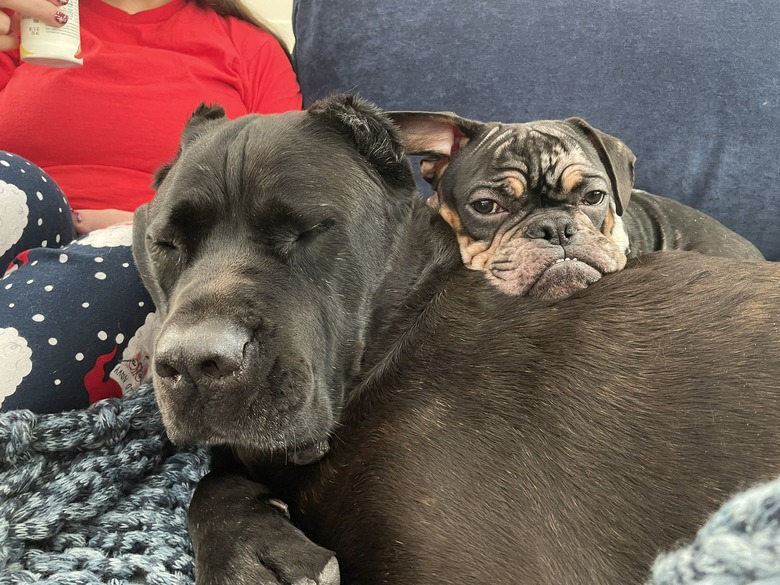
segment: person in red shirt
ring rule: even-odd
[[[174,158],[185,122],[200,103],[221,104],[231,118],[253,113],[267,114],[300,109],[303,101],[289,58],[280,41],[237,0],[80,0],[79,13],[83,67],[56,68],[21,62],[17,37],[20,15],[34,17],[51,26],[62,26],[67,19],[66,0],[0,0],[0,272],[9,266],[0,284],[0,410],[27,408],[40,412],[54,412],[83,407],[101,398],[120,395],[147,378],[157,316],[134,268],[130,249],[132,212],[153,196],[152,181],[157,168]]]

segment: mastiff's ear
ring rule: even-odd
[[[312,104],[308,110],[309,114],[320,118],[336,129],[347,138],[361,155],[383,178],[390,186],[402,188],[414,188],[415,184],[409,163],[405,156],[397,128],[382,110],[366,100],[353,95],[342,94],[322,99]]]
[[[410,155],[421,155],[420,168],[422,177],[436,189],[441,177],[451,160],[467,143],[478,135],[486,127],[484,123],[463,118],[451,112],[391,111],[387,115],[399,126],[406,153]]]
[[[214,127],[215,125],[224,123],[228,121],[223,107],[219,105],[208,105],[202,102],[195,110],[188,120],[183,130],[179,148],[176,156],[173,161],[163,165],[157,170],[154,176],[152,187],[157,190],[184,149],[208,130]]]
[[[142,205],[135,211],[133,223],[133,237],[132,250],[135,263],[143,283],[153,300],[160,315],[164,315],[167,311],[167,298],[156,279],[151,268],[151,262],[147,245],[147,227],[149,223],[149,215],[152,209],[153,201]]]
[[[600,159],[610,178],[612,188],[615,199],[616,213],[621,216],[629,203],[634,181],[634,163],[636,158],[632,151],[620,140],[612,136],[594,128],[585,121],[579,118],[569,118],[564,121],[586,139],[596,150]]]

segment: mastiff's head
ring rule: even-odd
[[[307,111],[227,120],[221,107],[199,107],[186,126],[177,158],[157,174],[155,199],[135,213],[134,254],[143,279],[164,319],[154,352],[154,386],[170,438],[177,443],[196,441],[236,447],[303,463],[317,459],[326,451],[326,439],[339,421],[346,384],[358,369],[374,298],[390,266],[403,219],[412,209],[413,178],[393,124],[374,107],[354,97],[343,96],[321,101]]]

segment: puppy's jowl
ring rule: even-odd
[[[176,443],[200,442],[214,446],[214,469],[197,487],[189,515],[199,583],[334,584],[338,579],[336,554],[343,584],[636,585],[644,582],[654,556],[692,535],[732,492],[780,473],[780,285],[780,269],[775,263],[735,261],[682,252],[653,255],[604,278],[563,302],[505,295],[477,271],[465,269],[451,226],[420,200],[394,124],[374,106],[342,96],[319,102],[308,111],[227,121],[219,109],[199,109],[186,128],[178,158],[160,174],[156,198],[136,214],[134,250],[141,273],[165,319],[156,346],[154,384],[167,430]],[[562,179],[573,188],[590,179],[584,171]]]
[[[435,188],[434,203],[457,235],[465,266],[485,273],[504,293],[551,298],[562,298],[623,267],[627,258],[668,249],[691,250],[711,255],[753,260],[764,259],[753,245],[709,216],[669,199],[632,188],[635,156],[623,142],[594,128],[581,119],[530,122],[526,124],[483,123],[448,113],[426,112],[390,112],[390,116],[400,125],[408,153],[421,155],[421,175]]]

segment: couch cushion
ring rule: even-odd
[[[771,259],[780,259],[780,197],[777,192],[780,175],[780,48],[780,5],[776,0],[684,2],[657,0],[635,3],[594,0],[569,1],[487,0],[453,4],[400,0],[296,0],[292,20],[296,37],[294,60],[306,103],[334,92],[354,91],[388,109],[450,110],[467,117],[497,121],[521,121],[581,116],[597,127],[624,140],[637,155],[636,186],[700,208],[752,241]]]

